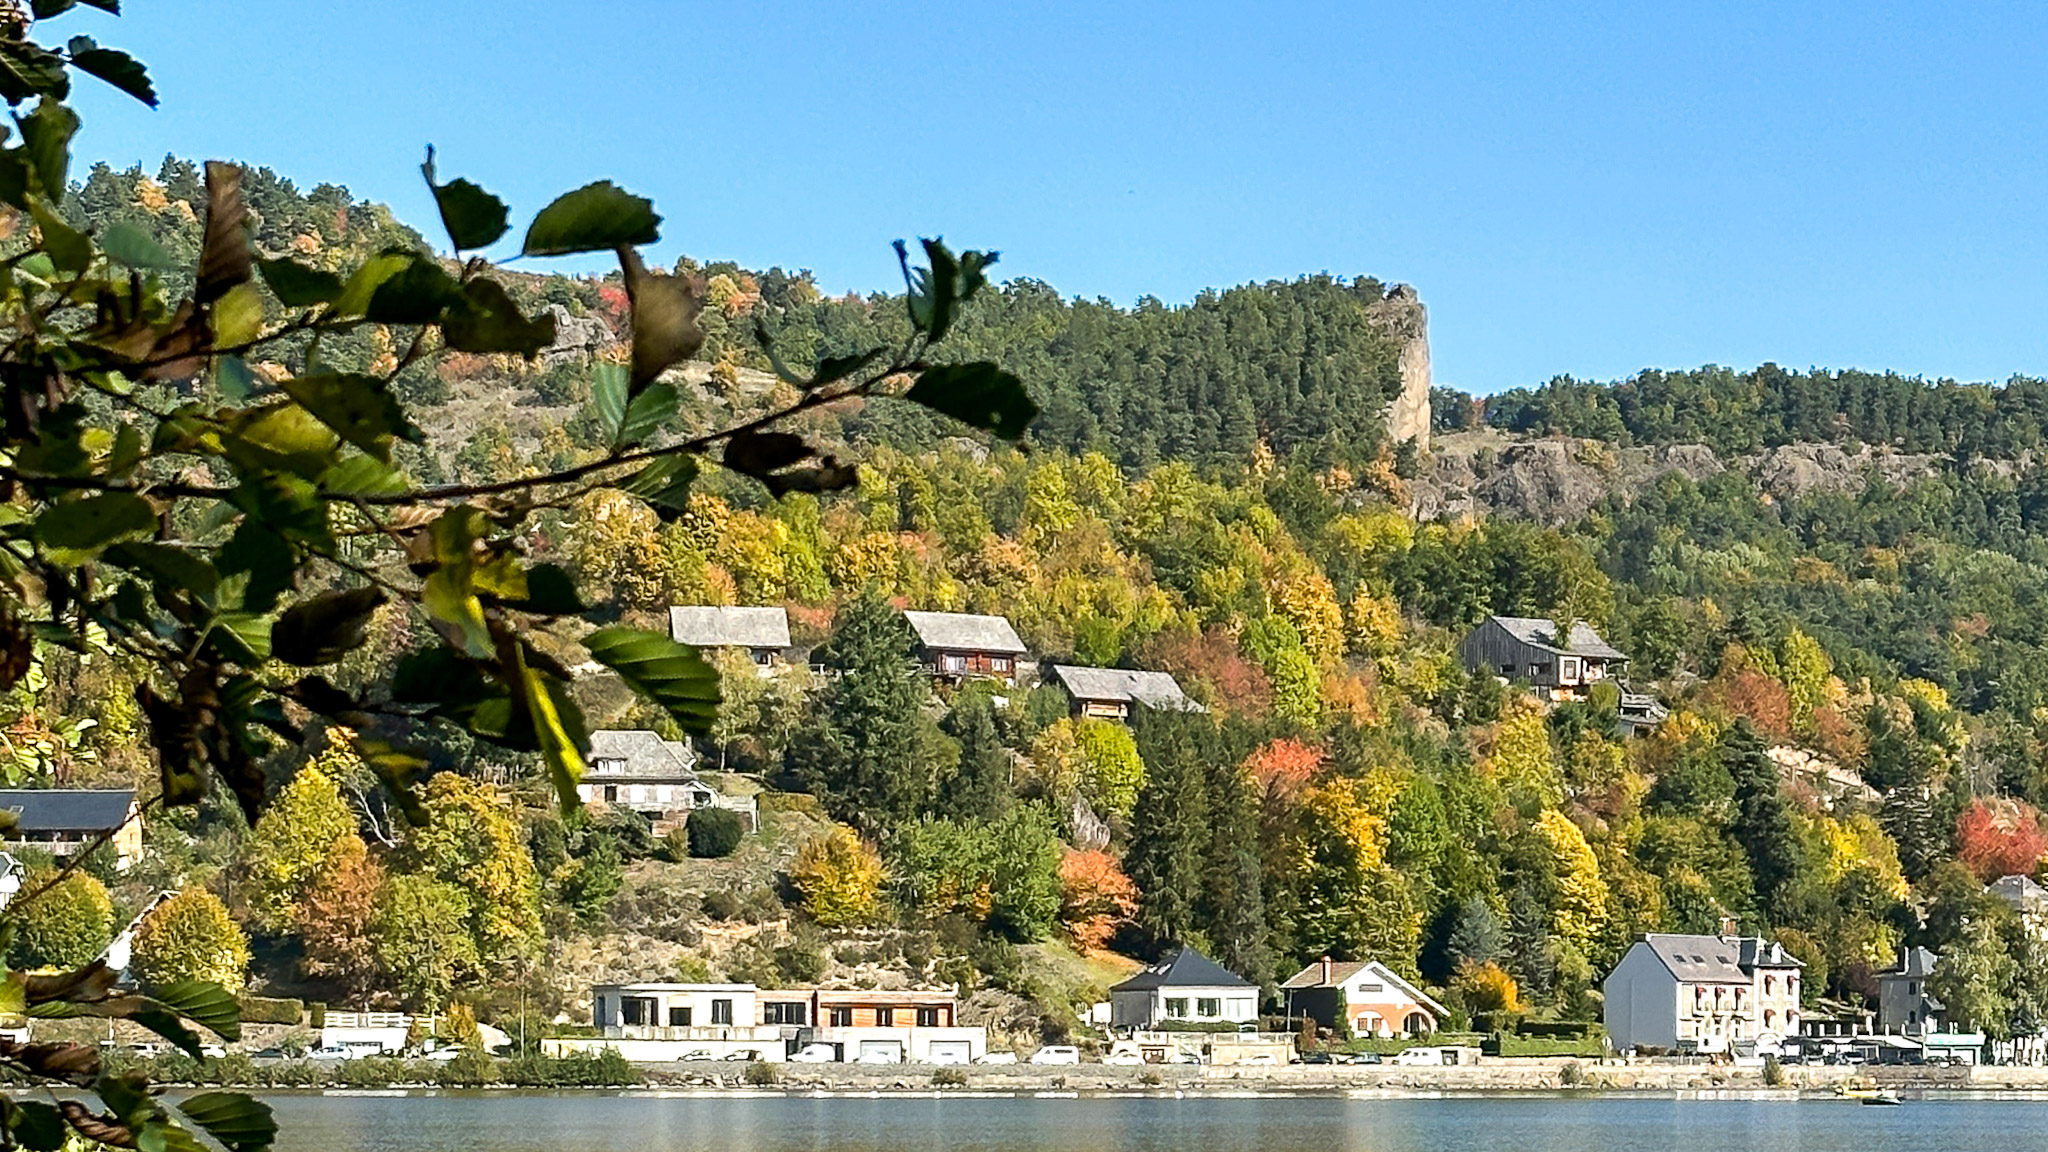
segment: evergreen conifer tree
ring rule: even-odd
[[[1197,923],[1198,903],[1203,895],[1206,848],[1212,842],[1204,775],[1192,715],[1140,709],[1135,717],[1135,735],[1147,767],[1147,781],[1132,816],[1125,870],[1140,892],[1136,925],[1156,945],[1191,942]]]
[[[1010,783],[1011,759],[996,729],[992,706],[987,697],[978,693],[963,694],[948,717],[944,729],[960,746],[958,763],[939,792],[935,806],[943,816],[961,821],[997,819],[1007,811],[1012,799]]]

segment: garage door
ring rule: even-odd
[[[928,1061],[933,1064],[966,1064],[972,1061],[972,1047],[968,1041],[932,1041],[928,1047]]]
[[[858,1058],[861,1062],[875,1062],[898,1063],[902,1062],[902,1045],[900,1041],[887,1041],[865,1040],[859,1043]]]

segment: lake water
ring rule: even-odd
[[[1254,1098],[688,1097],[476,1093],[408,1096],[267,1095],[283,1127],[277,1152],[824,1152],[1262,1152],[1308,1148],[1323,1152],[1670,1152],[1675,1148],[1703,1148],[1718,1152],[1923,1152],[1951,1149],[2009,1152],[2040,1148],[2048,1131],[2048,1101],[1934,1098],[1885,1109],[1829,1100],[1691,1100],[1602,1097],[1458,1097],[1435,1099]]]

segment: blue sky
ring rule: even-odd
[[[1602,3],[1103,4],[538,2],[457,0],[129,0],[120,20],[83,10],[49,26],[129,49],[150,63],[165,105],[153,113],[114,94],[84,93],[82,157],[154,167],[165,152],[266,164],[305,185],[333,180],[423,226],[434,218],[415,166],[432,141],[445,175],[467,175],[509,199],[520,222],[556,193],[603,176],[653,198],[668,220],[658,253],[812,268],[828,291],[892,287],[891,238],[941,233],[958,246],[1002,249],[1001,273],[1043,279],[1070,296],[1184,301],[1202,288],[1321,271],[1415,283],[1430,308],[1437,379],[1476,391],[1701,363],[1856,366],[1975,380],[2048,373],[2048,115],[2048,5],[2012,3],[1626,5]]]

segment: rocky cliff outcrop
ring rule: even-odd
[[[1397,362],[1402,388],[1388,409],[1387,422],[1390,438],[1396,443],[1413,440],[1421,448],[1430,446],[1430,402],[1431,374],[1427,310],[1413,287],[1402,283],[1389,288],[1381,299],[1366,305],[1368,321],[1401,344]]]

